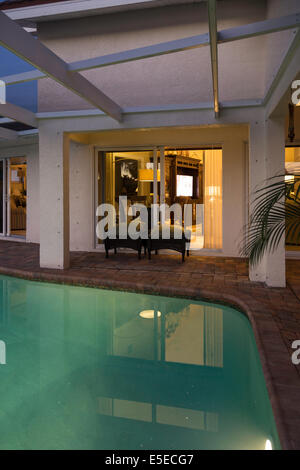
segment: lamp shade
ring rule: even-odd
[[[153,169],[140,169],[139,172],[139,181],[144,182],[153,182],[154,180],[154,173]],[[160,182],[160,170],[158,170],[157,173],[157,181]]]

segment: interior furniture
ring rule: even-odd
[[[114,253],[117,254],[117,248],[129,248],[138,251],[138,258],[141,259],[141,251],[144,246],[144,253],[146,256],[147,240],[141,238],[133,239],[127,235],[127,238],[119,238],[119,231],[121,224],[117,224],[115,233],[108,234],[106,239],[104,241],[104,245],[107,259],[109,256],[109,250],[114,249]],[[126,229],[127,231],[127,226]]]
[[[141,259],[141,253],[143,245],[144,247],[144,252],[146,255],[146,246],[147,246],[141,238],[134,240],[130,238],[122,239],[118,238],[114,239],[109,237],[107,237],[104,242],[106,257],[107,259],[109,256],[109,251],[110,249],[114,249],[114,253],[116,254],[117,252],[117,248],[129,248],[138,251],[138,259]]]
[[[16,207],[11,209],[11,230],[25,230],[26,228],[26,208],[22,207]]]
[[[175,202],[175,198],[177,197],[177,175],[188,175],[193,176],[193,193],[190,199],[199,199],[203,200],[203,165],[200,161],[193,158],[176,155],[166,155],[165,158],[166,191],[166,198],[170,199],[171,204]]]
[[[193,208],[193,216],[192,223],[196,224],[196,204],[203,204],[203,164],[197,159],[184,156],[174,155],[165,155],[165,167],[166,189],[166,193],[165,200],[170,206],[175,203],[179,203],[183,209],[184,204],[191,204]],[[192,196],[177,196],[177,176],[180,175],[193,176],[193,181]],[[174,223],[173,217],[170,222]]]

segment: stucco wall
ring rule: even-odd
[[[38,243],[40,239],[40,198],[39,175],[39,159],[38,146],[36,146],[34,150],[27,158],[27,176],[28,180],[27,213],[27,220],[26,241],[31,242]]]
[[[94,175],[93,169],[94,167],[93,150],[90,146],[70,141],[70,146],[70,233],[70,249],[75,251],[90,250],[94,247],[93,225],[94,191],[93,179]]]
[[[189,36],[208,32],[206,2],[196,4],[113,14],[96,17],[40,23],[38,27],[39,38],[50,48],[68,62],[84,59]],[[204,47],[199,49],[83,72],[86,77],[122,106],[134,106],[202,102],[212,101],[212,93],[210,55],[209,47]],[[219,46],[220,94],[220,101],[261,98],[265,91],[264,81],[265,47],[266,37],[257,37]],[[266,0],[253,0],[247,3],[235,0],[218,1],[218,28],[223,29],[262,20],[266,18]],[[48,79],[39,80],[39,111],[65,110],[91,108],[90,104]]]

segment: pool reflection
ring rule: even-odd
[[[0,429],[7,429],[0,437],[0,448],[105,449],[187,449],[264,448],[267,437],[272,437],[273,447],[278,446],[278,439],[251,327],[244,315],[228,307],[181,299],[37,283],[0,277],[0,339],[7,344],[7,365],[0,367]],[[146,311],[154,312],[145,318],[139,314]]]

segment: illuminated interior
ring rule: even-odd
[[[119,201],[119,196],[127,196],[128,206],[139,202],[149,208],[154,202],[165,203],[171,206],[175,203],[181,205],[183,215],[184,205],[189,204],[192,208],[192,225],[188,227],[192,232],[191,249],[222,249],[222,149],[177,149],[166,147],[164,151],[164,193],[161,192],[161,187],[163,174],[161,170],[160,157],[160,152],[157,152],[157,168],[155,185],[154,150],[115,151],[109,152],[99,151],[97,157],[97,205],[104,203],[110,203],[115,207],[118,221]],[[171,213],[171,219],[165,219],[165,223],[174,223]]]
[[[1,209],[0,214],[0,235],[19,237],[25,238],[26,234],[27,200],[27,169],[26,158],[20,157],[11,157],[13,158],[1,159],[0,162],[0,205]]]
[[[10,235],[19,236],[25,237],[26,233],[26,217],[27,195],[27,166],[23,159],[12,159],[9,168],[9,184],[10,204],[9,208],[10,212],[9,216],[10,220]]]

